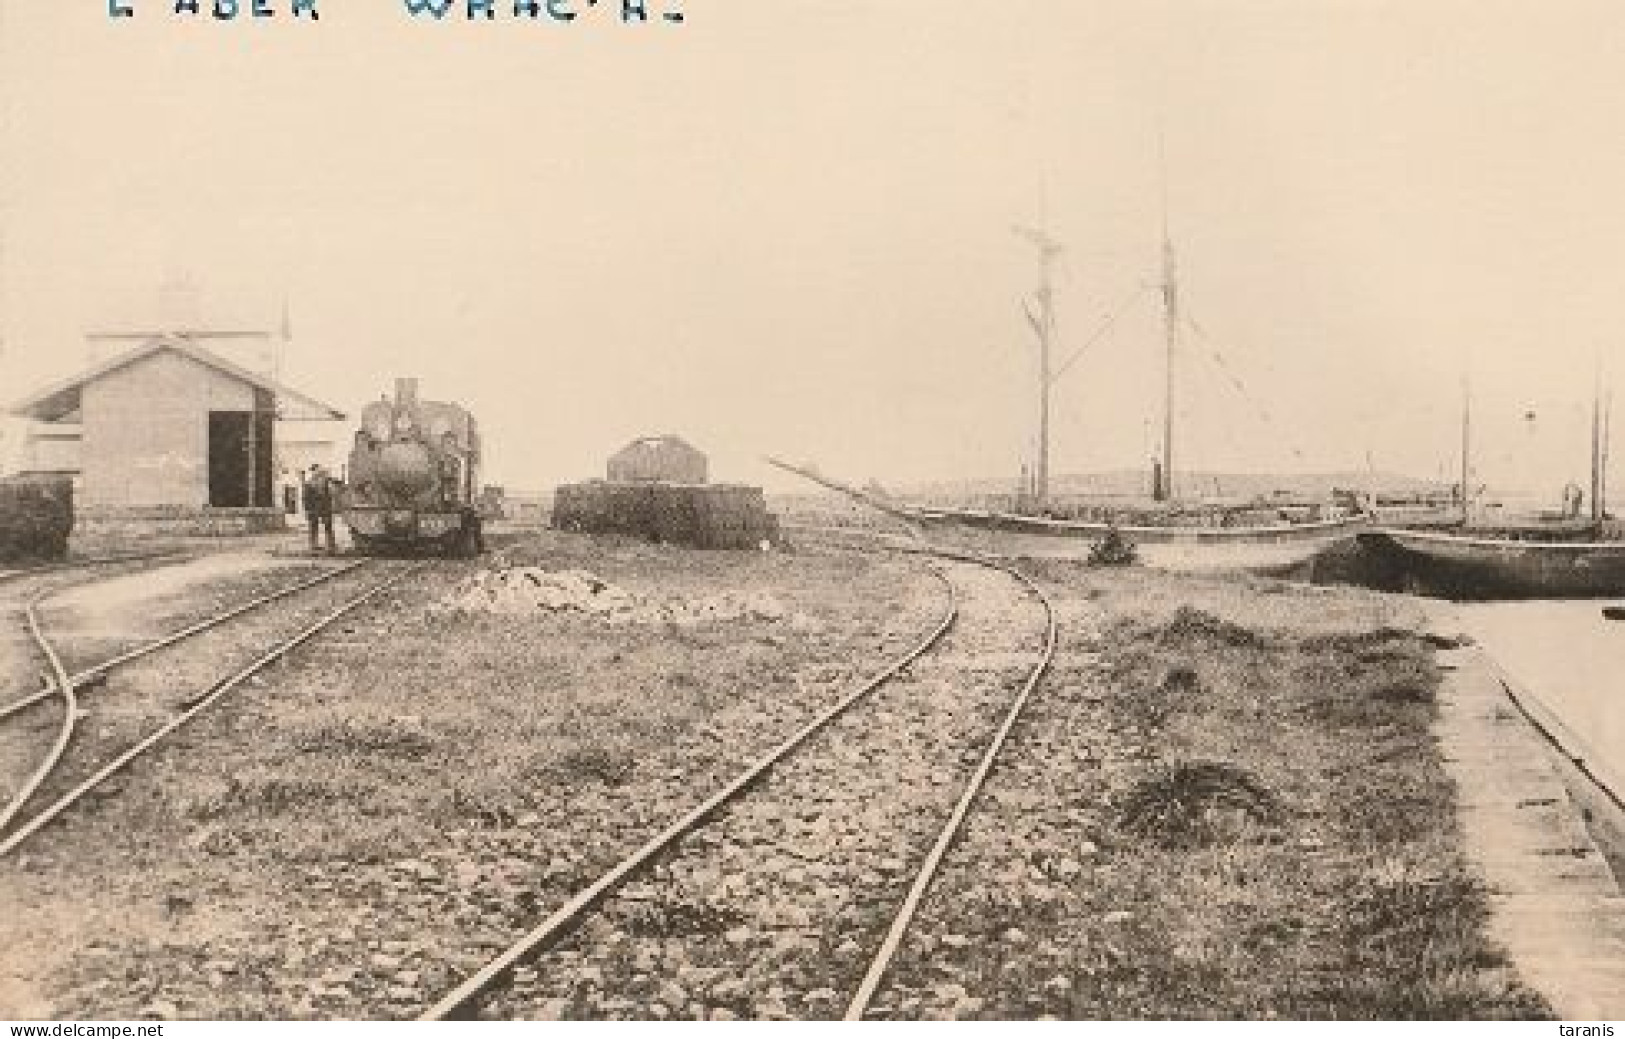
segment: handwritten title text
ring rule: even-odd
[[[494,21],[501,19],[568,23],[596,12],[625,24],[641,24],[656,21],[681,24],[685,19],[677,0],[664,0],[663,5],[651,0],[397,0],[403,13],[412,19],[430,21]],[[133,19],[139,11],[155,9],[170,16],[225,21],[283,18],[317,21],[322,19],[317,0],[166,0],[151,4],[138,0],[107,0],[109,17],[116,19]]]

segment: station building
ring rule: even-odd
[[[208,348],[188,333],[163,333],[144,338],[69,379],[36,392],[9,408],[12,415],[34,421],[24,469],[72,475],[76,486],[76,530],[110,527],[132,533],[233,533],[280,528],[287,513],[286,489],[291,462],[279,448],[278,433],[284,423],[330,423],[345,419],[340,411]],[[321,437],[288,444],[300,457],[325,450]]]

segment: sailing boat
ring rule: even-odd
[[[901,510],[932,541],[992,554],[1081,559],[1112,532],[1134,543],[1141,563],[1162,569],[1286,571],[1306,563],[1324,550],[1364,528],[1369,518],[1363,513],[1314,507],[1302,523],[1281,515],[1280,521],[1261,524],[1211,525],[1231,517],[1209,510],[1194,516],[1166,507],[1150,515],[1129,517],[1125,523],[1063,519],[1010,512],[887,503],[894,514]],[[1165,504],[1172,498],[1176,359],[1178,350],[1179,304],[1175,254],[1165,223],[1163,231],[1163,276],[1161,284],[1166,336],[1166,391],[1161,458],[1156,468],[1154,497]],[[1022,231],[1041,248],[1044,276],[1039,292],[1040,314],[1029,315],[1041,344],[1041,434],[1036,496],[1041,509],[1047,498],[1049,337],[1054,329],[1048,266],[1060,248],[1046,234]],[[1208,525],[1189,525],[1194,520]]]
[[[1462,433],[1461,518],[1455,529],[1442,531],[1384,527],[1360,535],[1362,543],[1397,566],[1409,587],[1462,599],[1529,598],[1573,598],[1616,595],[1625,592],[1625,540],[1609,529],[1607,507],[1608,417],[1604,409],[1600,375],[1593,400],[1591,431],[1591,521],[1583,524],[1482,528],[1472,525],[1470,483],[1471,396],[1464,384]]]
[[[1363,513],[1313,507],[1305,517],[1294,517],[1264,524],[1215,525],[1231,518],[1210,510],[1193,514],[1168,507],[1173,487],[1173,409],[1178,334],[1178,294],[1172,241],[1163,227],[1163,314],[1167,336],[1167,398],[1163,415],[1162,455],[1155,470],[1155,500],[1165,503],[1160,511],[1129,517],[1126,523],[1060,519],[1043,515],[919,506],[889,499],[883,502],[811,469],[769,459],[774,465],[850,496],[906,522],[919,536],[943,545],[996,554],[1082,559],[1112,532],[1133,542],[1142,564],[1181,571],[1289,571],[1366,526],[1369,518]],[[1046,234],[1021,231],[1041,247],[1045,274],[1038,296],[1040,315],[1029,315],[1042,347],[1042,399],[1036,497],[1042,508],[1048,492],[1048,345],[1053,323],[1048,265],[1060,249]]]

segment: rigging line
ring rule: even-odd
[[[1121,302],[1105,321],[1068,359],[1055,370],[1050,379],[1051,386],[1055,384],[1085,352],[1108,334],[1135,303],[1150,291],[1150,286],[1141,284]]]
[[[1281,424],[1266,406],[1251,395],[1242,381],[1228,365],[1222,356],[1208,343],[1207,355],[1213,362],[1239,396],[1247,402],[1270,429],[1277,431],[1281,429]],[[1295,457],[1301,461],[1307,461],[1300,447],[1289,439],[1282,441]]]
[[[1201,340],[1207,348],[1206,352],[1238,394],[1252,406],[1270,427],[1279,429],[1280,425],[1268,408],[1252,396],[1239,376],[1233,371],[1225,360],[1216,344],[1194,319],[1187,314],[1185,320],[1189,327]],[[1283,441],[1293,455],[1301,461],[1306,461],[1304,454],[1296,444],[1290,440]]]

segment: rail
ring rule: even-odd
[[[958,593],[940,566],[927,566],[947,591],[947,606],[937,623],[911,648],[737,775],[732,781],[638,848],[420,1015],[419,1020],[444,1020],[473,1016],[479,1000],[499,984],[517,965],[564,937],[614,891],[728,803],[739,797],[778,763],[936,646],[956,622],[960,607]],[[1050,667],[1059,637],[1053,606],[1036,583],[1011,566],[969,553],[920,547],[894,546],[900,551],[988,567],[1014,576],[1043,606],[1045,618],[1044,644],[1040,655],[985,750],[965,789],[937,838],[848,1011],[848,1017],[860,1017],[882,981],[919,906],[1037,684]]]
[[[186,709],[80,783],[0,841],[0,857],[12,852],[31,836],[74,806],[84,796],[207,710],[239,685],[282,658],[355,609],[422,570],[423,565],[402,568],[344,603],[294,635],[281,641],[253,661],[230,676],[215,683],[186,703]]]

